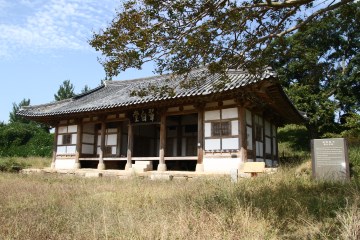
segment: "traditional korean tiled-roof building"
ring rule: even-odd
[[[284,93],[277,80],[276,74],[269,69],[258,75],[252,75],[245,71],[235,70],[228,70],[228,80],[224,82],[219,74],[209,75],[206,69],[198,69],[190,73],[187,79],[196,79],[198,83],[189,88],[180,87],[182,76],[165,75],[125,81],[107,81],[102,85],[86,93],[61,101],[21,109],[18,114],[32,120],[48,124],[55,127],[55,143],[52,167],[58,169],[94,168],[103,169],[132,169],[136,171],[159,170],[157,171],[174,170],[204,171],[211,172],[227,172],[238,167],[243,163],[249,161],[264,161],[268,167],[277,164],[278,155],[276,130],[277,126],[287,123],[302,123],[304,119]],[[139,97],[133,92],[154,87],[158,89],[167,88],[172,89],[171,93],[165,92],[150,96]]]

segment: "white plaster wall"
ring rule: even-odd
[[[252,142],[252,128],[247,126],[247,147],[250,151],[251,150],[253,149]]]
[[[238,109],[236,108],[225,108],[227,109],[222,109],[222,119],[238,118]]]
[[[234,120],[232,121],[231,122],[231,134],[234,135],[239,135],[239,130],[238,128],[239,124],[238,120]]]
[[[66,149],[67,153],[68,154],[75,154],[76,152],[76,146],[66,146],[67,151]]]
[[[211,123],[205,123],[204,127],[205,129],[205,137],[211,137]]]
[[[77,138],[77,134],[72,134],[71,140],[71,144],[75,144],[76,146]]]
[[[63,135],[58,135],[57,138],[57,145],[61,145],[63,142]]]
[[[112,155],[116,155],[117,149],[117,147],[113,146],[111,148],[111,153]]]
[[[263,156],[263,143],[261,142],[256,141],[256,156]]]
[[[207,120],[219,120],[220,118],[220,110],[214,110],[212,111],[205,111],[204,119]]]
[[[55,169],[72,169],[74,168],[75,160],[76,159],[56,159],[55,164]]]
[[[244,111],[246,112],[246,122],[248,125],[252,125],[252,116],[250,111],[248,110]]]
[[[60,126],[58,129],[58,133],[67,133],[67,126]]]
[[[109,134],[111,135],[107,135],[106,138],[106,145],[116,145],[117,143],[117,134]]]
[[[66,146],[58,146],[57,149],[57,154],[66,154]]]
[[[205,139],[205,150],[220,150],[220,139]]]
[[[271,124],[267,121],[265,121],[265,135],[266,135],[270,136],[271,134]]]
[[[239,142],[238,138],[223,138],[222,141],[222,148],[223,150],[230,149],[234,149],[238,150],[239,148]]]
[[[241,162],[241,159],[239,158],[206,158],[206,156],[203,160],[204,168],[204,172],[211,172],[228,173],[232,170],[234,169],[238,169]]]
[[[73,133],[77,132],[77,125],[69,125],[68,128],[68,133]]]

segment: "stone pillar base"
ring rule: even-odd
[[[130,163],[131,164],[127,163],[126,162],[125,170],[130,170],[131,172],[132,168],[132,164]]]
[[[167,171],[167,169],[166,164],[162,163],[159,163],[157,169],[157,171]]]
[[[80,163],[79,162],[75,162],[74,167],[74,169],[80,169],[81,167]]]
[[[204,165],[202,164],[197,163],[196,166],[196,172],[204,172]]]
[[[105,164],[103,163],[99,163],[97,167],[98,170],[105,170]]]

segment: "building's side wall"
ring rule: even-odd
[[[204,172],[228,172],[238,168],[242,163],[240,152],[241,147],[245,145],[241,143],[241,135],[245,134],[246,137],[247,161],[256,161],[265,162],[267,167],[272,167],[277,165],[277,150],[276,125],[269,120],[260,113],[253,112],[249,109],[245,109],[245,125],[246,132],[242,134],[239,122],[240,121],[238,113],[239,109],[237,106],[223,104],[217,107],[218,103],[210,103],[206,105],[212,107],[204,111],[204,149],[205,153],[204,158]],[[218,128],[221,128],[219,136]],[[221,124],[224,123],[225,127]]]
[[[55,168],[58,169],[71,169],[74,167],[75,161],[76,148],[77,134],[78,127],[77,125],[72,123],[73,124],[62,125],[58,126],[58,130],[56,151]]]
[[[228,172],[239,167],[241,160],[239,152],[240,146],[240,136],[238,108],[233,105],[227,106],[225,103],[224,105],[215,109],[206,109],[204,113],[204,147],[205,153],[203,163],[205,172]],[[206,105],[212,107],[217,105],[217,103],[211,103]]]

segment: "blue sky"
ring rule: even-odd
[[[28,97],[31,101],[31,105],[41,104],[54,101],[54,95],[64,80],[69,80],[74,84],[76,94],[86,85],[92,88],[98,86],[105,75],[102,67],[96,59],[102,55],[89,46],[88,41],[91,37],[93,32],[97,32],[111,22],[116,13],[116,9],[120,6],[120,0],[0,0],[0,121],[8,122],[9,113],[12,109],[12,103],[18,103],[23,99]],[[129,70],[119,75],[116,80],[138,78],[152,75],[153,66],[149,64],[141,70]]]

